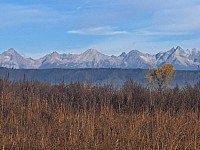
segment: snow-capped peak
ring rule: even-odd
[[[98,61],[104,59],[106,58],[104,57],[110,57],[108,56],[107,56],[94,49],[90,49],[88,50],[83,53],[77,56],[79,57],[76,58],[76,62],[79,61],[94,61],[94,60]]]
[[[59,55],[59,53],[55,51],[50,54],[52,55]]]
[[[98,51],[94,49],[89,49],[83,53],[81,54],[84,55],[96,55],[103,54]]]
[[[146,54],[148,53],[143,53],[137,50],[133,50],[127,53],[123,52],[120,56],[113,56],[115,55],[109,56],[104,54],[94,49],[90,49],[80,54],[60,54],[56,51],[49,54],[41,58],[36,60],[28,58],[25,58],[16,52],[13,48],[9,49],[1,54],[0,55],[0,67],[17,68],[23,68],[27,69],[34,68],[58,68],[56,67],[63,68],[141,68],[145,69],[153,67],[159,67],[166,63],[170,63],[174,65],[175,69],[197,69],[197,66],[200,65],[200,50],[196,49],[189,50],[187,49],[185,50],[179,46],[175,47],[177,48],[172,48],[165,52],[161,52],[154,55]]]
[[[4,54],[7,55],[20,55],[14,50],[16,49],[11,48],[6,51],[2,53]]]
[[[35,60],[29,58],[25,58],[19,54],[12,48],[9,49],[1,54],[0,55],[0,66],[10,68],[17,68],[15,69],[23,68],[27,69],[32,68],[36,68],[39,66],[35,66]]]
[[[165,63],[169,63],[174,65],[175,69],[195,69],[197,65],[197,60],[196,63],[193,57],[192,51],[188,50],[189,49],[185,50],[183,49],[179,46],[175,47],[177,48],[173,48],[168,51],[161,54],[159,56],[157,59],[157,66],[160,66]]]
[[[119,54],[119,57],[126,57],[128,55],[124,52],[122,52],[120,56]]]
[[[184,50],[179,46],[178,47],[177,45],[176,50]]]

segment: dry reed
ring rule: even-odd
[[[11,81],[7,79],[0,79],[0,149],[44,149],[53,150],[58,149],[75,150],[101,149],[110,150],[140,150],[144,149],[151,150],[200,149],[200,127],[199,114],[200,88],[198,85],[194,87],[188,85],[183,89],[175,88],[166,90],[164,93],[160,94],[150,91],[149,89],[135,83],[127,82],[121,90],[114,89],[110,86],[99,87],[81,83],[76,83],[68,85],[62,83],[58,85],[43,84],[35,81],[28,81],[24,80],[19,82]]]

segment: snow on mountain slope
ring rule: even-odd
[[[24,58],[13,49],[10,49],[0,54],[0,66],[3,67],[20,69],[21,68],[27,69],[38,68],[96,68],[139,68],[146,69],[154,67],[159,67],[166,63],[170,63],[174,65],[175,69],[179,69],[196,70],[198,65],[200,65],[200,50],[196,49],[188,50],[184,50],[179,46],[169,50],[165,52],[161,52],[155,55],[146,54],[136,50],[133,50],[128,53],[123,52],[120,56],[113,56],[115,55],[110,56],[103,54],[94,49],[90,49],[80,54],[60,54],[56,52],[50,53],[43,57],[36,60],[29,58]]]
[[[120,67],[121,63],[121,61],[118,57],[112,56],[108,56],[101,53],[96,50],[92,49],[90,49],[81,54],[76,57],[74,62],[77,63],[81,63],[80,66],[82,68],[86,67],[87,68],[94,68],[92,67],[99,68],[103,68],[116,67]]]
[[[79,55],[77,54],[73,54],[75,55],[69,54],[59,54],[56,52],[49,54],[40,59],[41,64],[40,68],[53,68],[57,67],[62,68],[98,68],[102,67],[103,68],[119,66],[120,62],[118,59],[119,58],[114,58],[103,54],[93,49],[90,49]]]
[[[102,60],[110,59],[109,58],[109,56],[107,56],[101,53],[96,50],[92,49],[90,49],[81,54],[77,56],[76,61],[77,62],[81,62],[79,61],[84,62],[89,62],[93,61],[100,62]]]
[[[193,51],[193,52],[189,50],[184,50],[180,47],[178,45],[178,47],[170,49],[170,50],[164,53],[160,54],[157,58],[157,62],[156,62],[159,67],[166,63],[168,63],[173,64],[176,69],[196,69],[196,67],[199,63],[199,61],[196,61],[195,63],[194,59],[197,52],[198,53],[197,51]]]
[[[33,65],[35,64],[35,60],[34,60],[30,58],[25,58],[23,57],[19,54],[12,48],[6,51],[1,54],[0,55],[0,66],[10,68],[22,69],[22,68],[26,69],[31,68],[37,68],[38,66]]]
[[[155,66],[155,60],[156,62],[155,56],[154,56],[147,54],[142,53],[136,50],[134,50],[130,51],[128,54],[124,55],[126,54],[121,54],[120,57],[123,57],[123,61],[125,65],[124,67],[133,68],[143,68],[145,69],[150,68],[154,66]]]
[[[190,60],[191,58],[194,62],[199,64],[200,60],[200,50],[194,48],[194,50],[193,48],[189,57]]]
[[[75,56],[76,55],[68,54],[60,54],[56,52],[55,52],[48,54],[45,56],[39,59],[38,58],[39,65],[40,63],[39,68],[65,68],[66,63],[68,63],[74,60]]]

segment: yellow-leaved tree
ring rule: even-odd
[[[148,80],[153,89],[158,90],[158,92],[161,92],[166,89],[168,85],[170,80],[174,74],[174,68],[172,64],[165,64],[160,68],[154,68],[150,69],[147,75],[146,76],[146,77]]]

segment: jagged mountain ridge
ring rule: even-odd
[[[123,52],[120,56],[113,56],[115,55],[110,56],[103,54],[96,50],[90,49],[80,54],[60,54],[57,52],[50,53],[39,59],[25,58],[18,53],[12,48],[0,54],[0,65],[1,67],[21,69],[36,69],[59,68],[135,68],[148,69],[154,67],[159,67],[166,63],[170,63],[174,65],[176,70],[196,70],[200,63],[200,50],[196,49],[188,50],[184,50],[179,46],[169,50],[165,52],[161,52],[157,54],[153,55],[143,53],[137,50],[133,50],[128,53]]]
[[[6,51],[1,54],[0,55],[0,65],[1,67],[12,68],[21,68],[25,69],[32,68],[37,68],[37,66],[35,66],[36,61],[30,58],[25,58],[23,57],[19,54],[13,49],[12,48]]]

